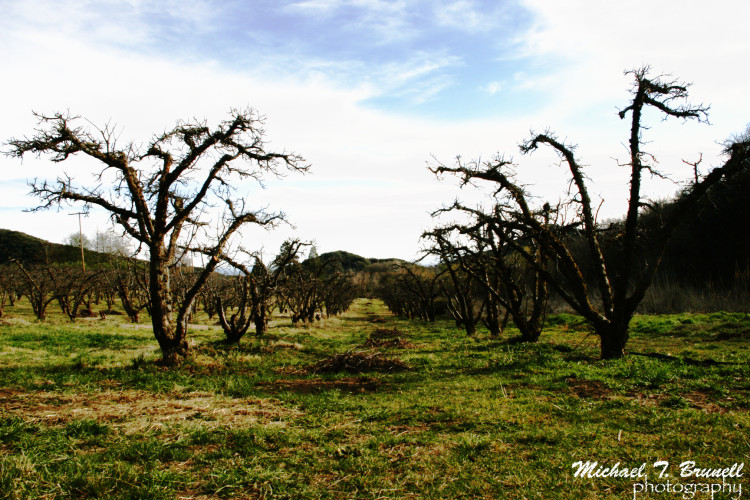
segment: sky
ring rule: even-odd
[[[518,179],[540,200],[557,201],[567,190],[566,174],[550,150],[521,156],[517,145],[532,132],[552,131],[576,147],[594,196],[604,198],[599,217],[614,218],[625,212],[627,173],[624,166],[629,123],[617,117],[617,111],[627,106],[632,80],[624,71],[650,64],[654,75],[665,74],[690,83],[691,103],[710,105],[709,124],[666,120],[654,113],[645,116],[647,148],[659,161],[659,168],[677,180],[690,178],[693,169],[682,162],[702,159],[703,172],[721,163],[721,142],[750,124],[750,70],[749,3],[744,0],[632,0],[624,3],[595,0],[264,0],[252,1],[102,0],[0,0],[0,56],[4,67],[0,87],[0,142],[31,135],[37,123],[32,113],[71,112],[96,126],[113,125],[121,143],[144,144],[155,134],[173,127],[178,120],[204,119],[217,124],[233,108],[251,107],[264,116],[269,149],[298,153],[311,165],[310,172],[237,187],[250,206],[284,212],[291,224],[269,231],[248,228],[234,244],[273,254],[283,240],[292,236],[315,242],[318,253],[342,250],[373,258],[418,258],[424,245],[419,236],[438,223],[430,214],[458,197],[470,204],[486,203],[486,194],[447,178],[437,179],[427,168],[440,162],[451,165],[456,157],[487,160],[500,153],[518,163]],[[93,166],[76,158],[58,165],[31,156],[21,159],[0,156],[0,226],[60,243],[79,228],[75,205],[44,212],[29,212],[39,201],[29,195],[29,179],[53,179],[64,171],[82,183],[92,183]],[[645,192],[655,198],[670,197],[680,186],[672,181],[648,180]],[[95,210],[82,223],[90,237],[109,226],[106,214]]]

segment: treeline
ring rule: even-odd
[[[724,179],[709,190],[704,198],[699,201],[675,232],[667,247],[658,273],[661,279],[700,289],[710,286],[723,291],[750,287],[750,198],[750,169],[746,168]],[[646,227],[652,225],[663,213],[678,209],[678,204],[672,200],[647,211],[644,221]]]

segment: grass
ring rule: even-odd
[[[523,345],[490,338],[483,332],[471,339],[447,322],[427,324],[393,318],[378,301],[359,299],[347,314],[295,329],[285,317],[272,322],[267,342],[248,339],[238,348],[222,345],[220,328],[199,313],[192,336],[194,356],[178,370],[167,370],[154,363],[159,356],[148,325],[131,325],[118,316],[72,323],[54,315],[45,324],[33,321],[23,302],[7,310],[0,324],[0,496],[7,498],[598,498],[633,498],[635,479],[611,477],[575,478],[572,463],[581,460],[633,468],[645,463],[650,482],[660,482],[653,462],[667,459],[673,483],[688,484],[714,481],[679,477],[679,463],[689,460],[706,469],[750,462],[750,349],[750,317],[741,313],[641,316],[634,318],[628,356],[620,360],[598,361],[598,343],[578,317],[560,314],[550,318],[539,344]],[[342,372],[311,369],[359,353],[379,362]],[[401,362],[407,370],[382,369],[387,359]],[[676,494],[649,494],[637,498],[674,498]],[[746,475],[730,481],[750,488]],[[371,342],[384,337],[401,339],[393,343]],[[700,491],[694,498],[711,498]]]

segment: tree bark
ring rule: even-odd
[[[170,271],[167,264],[167,260],[164,256],[165,250],[156,246],[152,246],[149,267],[150,280],[149,281],[152,324],[154,335],[162,351],[162,361],[167,367],[179,364],[188,357],[189,349],[186,337],[188,332],[186,326],[174,321],[172,297],[170,287]]]
[[[596,330],[600,338],[601,359],[617,359],[623,357],[625,353],[625,346],[629,338],[629,321],[617,321],[606,325]]]

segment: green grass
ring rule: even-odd
[[[574,478],[572,464],[580,460],[632,468],[646,463],[650,482],[658,481],[654,461],[669,460],[673,482],[701,482],[679,477],[678,463],[693,460],[701,467],[721,468],[744,462],[750,468],[750,349],[750,316],[739,314],[640,316],[634,318],[628,356],[619,360],[599,361],[597,340],[579,318],[567,314],[550,317],[539,344],[523,345],[490,338],[483,332],[471,339],[447,322],[428,324],[392,318],[379,302],[360,299],[346,315],[295,329],[285,317],[274,320],[266,343],[247,338],[239,348],[222,344],[220,329],[199,313],[192,335],[193,357],[178,369],[167,370],[154,363],[159,354],[148,325],[130,325],[124,317],[69,322],[53,313],[46,323],[35,322],[23,303],[8,309],[0,324],[0,498],[31,498],[633,498],[634,480],[626,478]],[[378,329],[396,329],[412,346],[386,350],[411,367],[411,371],[307,374],[302,369],[336,354],[358,349]],[[637,498],[683,498],[673,493]],[[746,475],[733,481],[750,490]]]

